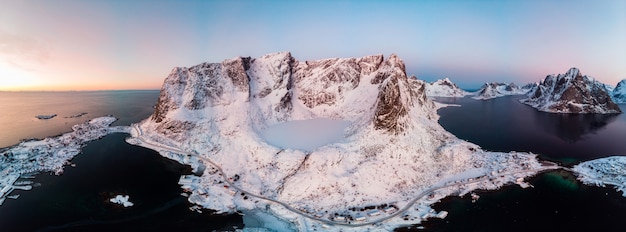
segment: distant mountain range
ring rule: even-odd
[[[491,83],[485,83],[478,91],[472,92],[468,92],[461,89],[448,78],[430,83],[426,84],[426,92],[429,97],[463,97],[467,95],[473,95],[472,99],[481,100],[487,100],[499,97],[513,95],[526,95],[529,97],[520,101],[541,111],[556,113],[620,113],[621,111],[616,104],[621,104],[626,103],[626,79],[619,82],[615,88],[609,85],[602,83],[588,76],[583,76],[577,68],[571,68],[567,73],[556,75],[548,75],[544,80],[539,83],[535,83],[527,84],[521,87],[513,83],[508,84],[495,82]]]

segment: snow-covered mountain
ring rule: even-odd
[[[326,220],[336,214],[354,217],[361,213],[350,209],[387,204],[402,207],[431,186],[464,177],[484,177],[488,183],[452,188],[439,197],[459,191],[464,193],[476,188],[492,189],[525,176],[532,175],[535,169],[543,168],[533,154],[485,152],[475,145],[459,139],[438,125],[437,105],[426,97],[426,82],[407,77],[403,61],[393,54],[386,59],[381,55],[368,56],[360,58],[336,58],[311,61],[299,61],[286,52],[265,55],[259,58],[238,57],[218,63],[204,63],[189,68],[181,67],[174,68],[164,82],[154,115],[134,126],[132,142],[158,150],[165,156],[175,158],[184,163],[192,159],[162,148],[169,147],[198,154],[221,167],[217,169],[208,165],[189,198],[191,202],[221,212],[233,212],[237,210],[268,209],[268,202],[229,192],[221,178],[228,178],[238,188],[261,197],[285,203],[301,212],[326,212],[326,216],[315,216]],[[280,123],[319,118],[348,121],[343,138],[332,143],[307,151],[279,147],[268,143],[260,136],[264,130]],[[304,219],[292,219],[298,216],[283,208],[272,208],[272,213],[295,223]],[[407,214],[428,215],[428,205],[408,209]],[[409,223],[401,218],[392,218],[381,227],[396,220],[400,224]],[[420,217],[410,217],[410,223],[419,223]],[[311,224],[304,223],[304,230],[311,230]],[[500,176],[500,172],[517,175]]]
[[[617,104],[625,104],[626,102],[626,79],[622,80],[616,85],[616,86],[611,93],[612,100]]]
[[[577,68],[570,68],[567,73],[556,75],[549,75],[535,88],[528,94],[528,99],[522,99],[521,102],[529,105],[541,111],[556,113],[621,113],[619,107],[612,101],[610,96],[607,92],[604,84],[599,82],[593,78],[588,76],[583,76]]]
[[[533,88],[534,84],[528,84],[521,87],[513,83],[508,84],[495,82],[490,83],[485,83],[478,91],[471,93],[475,95],[473,98],[479,100],[485,100],[492,99],[498,97],[513,95],[521,95],[527,93]]]
[[[443,79],[440,79],[434,82],[426,84],[426,95],[430,97],[462,97],[471,94],[461,89],[454,83],[447,78]]]

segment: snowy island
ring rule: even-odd
[[[539,162],[534,154],[513,152],[507,153],[485,151],[476,145],[460,140],[437,124],[437,105],[426,97],[426,82],[406,76],[404,63],[394,54],[386,59],[381,55],[358,58],[338,58],[301,62],[284,52],[265,55],[259,58],[238,57],[218,63],[205,63],[186,68],[174,68],[164,82],[155,112],[151,117],[133,126],[128,142],[156,150],[165,156],[187,164],[202,172],[201,176],[183,176],[180,183],[189,194],[189,201],[219,213],[254,212],[245,215],[272,215],[296,230],[361,230],[365,229],[388,230],[404,225],[416,224],[429,217],[444,217],[446,212],[433,212],[429,205],[448,195],[463,195],[477,189],[496,189],[510,182],[527,186],[523,179],[541,171],[560,168],[552,164]],[[340,137],[314,148],[302,149],[277,144],[264,138],[265,131],[281,124],[315,119],[338,120],[347,124]]]
[[[572,170],[578,174],[578,179],[588,185],[594,185],[598,186],[613,185],[617,190],[622,192],[623,196],[626,197],[626,156],[613,156],[584,162],[574,166]]]
[[[135,204],[129,201],[129,196],[127,195],[118,195],[113,198],[109,199],[109,202],[116,204],[118,204],[124,207],[130,207],[134,205]]]
[[[529,98],[520,100],[523,103],[533,107],[540,111],[555,113],[571,113],[582,114],[593,113],[608,114],[621,113],[620,109],[613,101],[607,91],[605,84],[601,83],[593,78],[582,74],[577,68],[570,68],[567,73],[556,75],[549,75],[537,86],[528,94]]]

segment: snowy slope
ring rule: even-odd
[[[491,83],[485,83],[478,91],[471,93],[475,95],[472,99],[481,100],[486,100],[504,96],[515,95],[520,95],[525,94],[533,88],[533,84],[528,84],[521,87],[513,83],[508,84],[502,83],[493,82]]]
[[[609,157],[592,160],[580,163],[572,168],[578,175],[578,179],[584,183],[590,185],[602,186],[609,185],[614,185],[617,191],[621,191],[624,197],[626,197],[626,156],[613,156]]]
[[[620,104],[625,104],[626,102],[626,79],[624,79],[619,82],[613,90],[611,94],[612,99],[615,103]]]
[[[440,79],[434,82],[426,84],[426,95],[430,97],[463,97],[470,94],[469,93],[461,89],[454,83],[447,78],[443,79]]]
[[[515,172],[522,177],[534,174],[533,168],[541,167],[533,154],[521,153],[514,154],[485,152],[477,146],[456,138],[437,123],[436,105],[426,97],[426,82],[407,77],[404,63],[394,54],[386,59],[381,55],[358,58],[336,58],[313,61],[298,61],[287,52],[266,55],[256,59],[239,57],[216,63],[205,63],[187,68],[174,68],[166,79],[154,114],[134,127],[134,141],[147,141],[160,147],[137,143],[160,151],[164,155],[186,163],[190,158],[161,149],[165,146],[199,154],[220,166],[225,175],[238,187],[256,195],[282,202],[304,212],[330,212],[325,218],[334,213],[357,216],[350,208],[390,204],[399,207],[407,204],[411,199],[435,184],[473,170],[473,175],[485,175],[522,169],[528,172]],[[342,140],[308,151],[278,148],[265,142],[259,135],[267,128],[282,122],[315,118],[343,120],[349,123]],[[207,167],[195,186],[189,201],[220,212],[232,212],[239,210],[266,209],[268,203],[234,194],[222,185],[220,170]],[[272,213],[294,223],[302,219],[283,208],[272,208]],[[487,185],[473,185],[460,192],[467,192],[474,188],[495,188],[513,179],[503,179]],[[414,217],[409,222],[400,219],[399,223],[418,223],[421,217]],[[429,208],[425,206],[418,209],[426,215]],[[307,230],[312,229],[306,224],[299,224]]]
[[[611,99],[606,90],[605,85],[588,76],[583,76],[577,68],[572,68],[566,74],[550,75],[528,94],[528,99],[522,99],[521,102],[531,106],[541,111],[556,113],[621,113],[620,109]]]

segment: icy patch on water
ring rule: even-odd
[[[351,124],[347,121],[339,120],[333,120],[325,118],[314,118],[316,119],[290,121],[274,125],[260,132],[260,136],[269,144],[283,148],[287,148],[310,151],[318,147],[332,143],[344,138],[345,134],[344,130]]]
[[[243,215],[242,219],[245,226],[243,230],[245,232],[254,232],[277,231],[296,231],[296,228],[292,228],[292,224],[277,217],[270,213],[259,210],[246,210],[248,211],[243,211]]]

